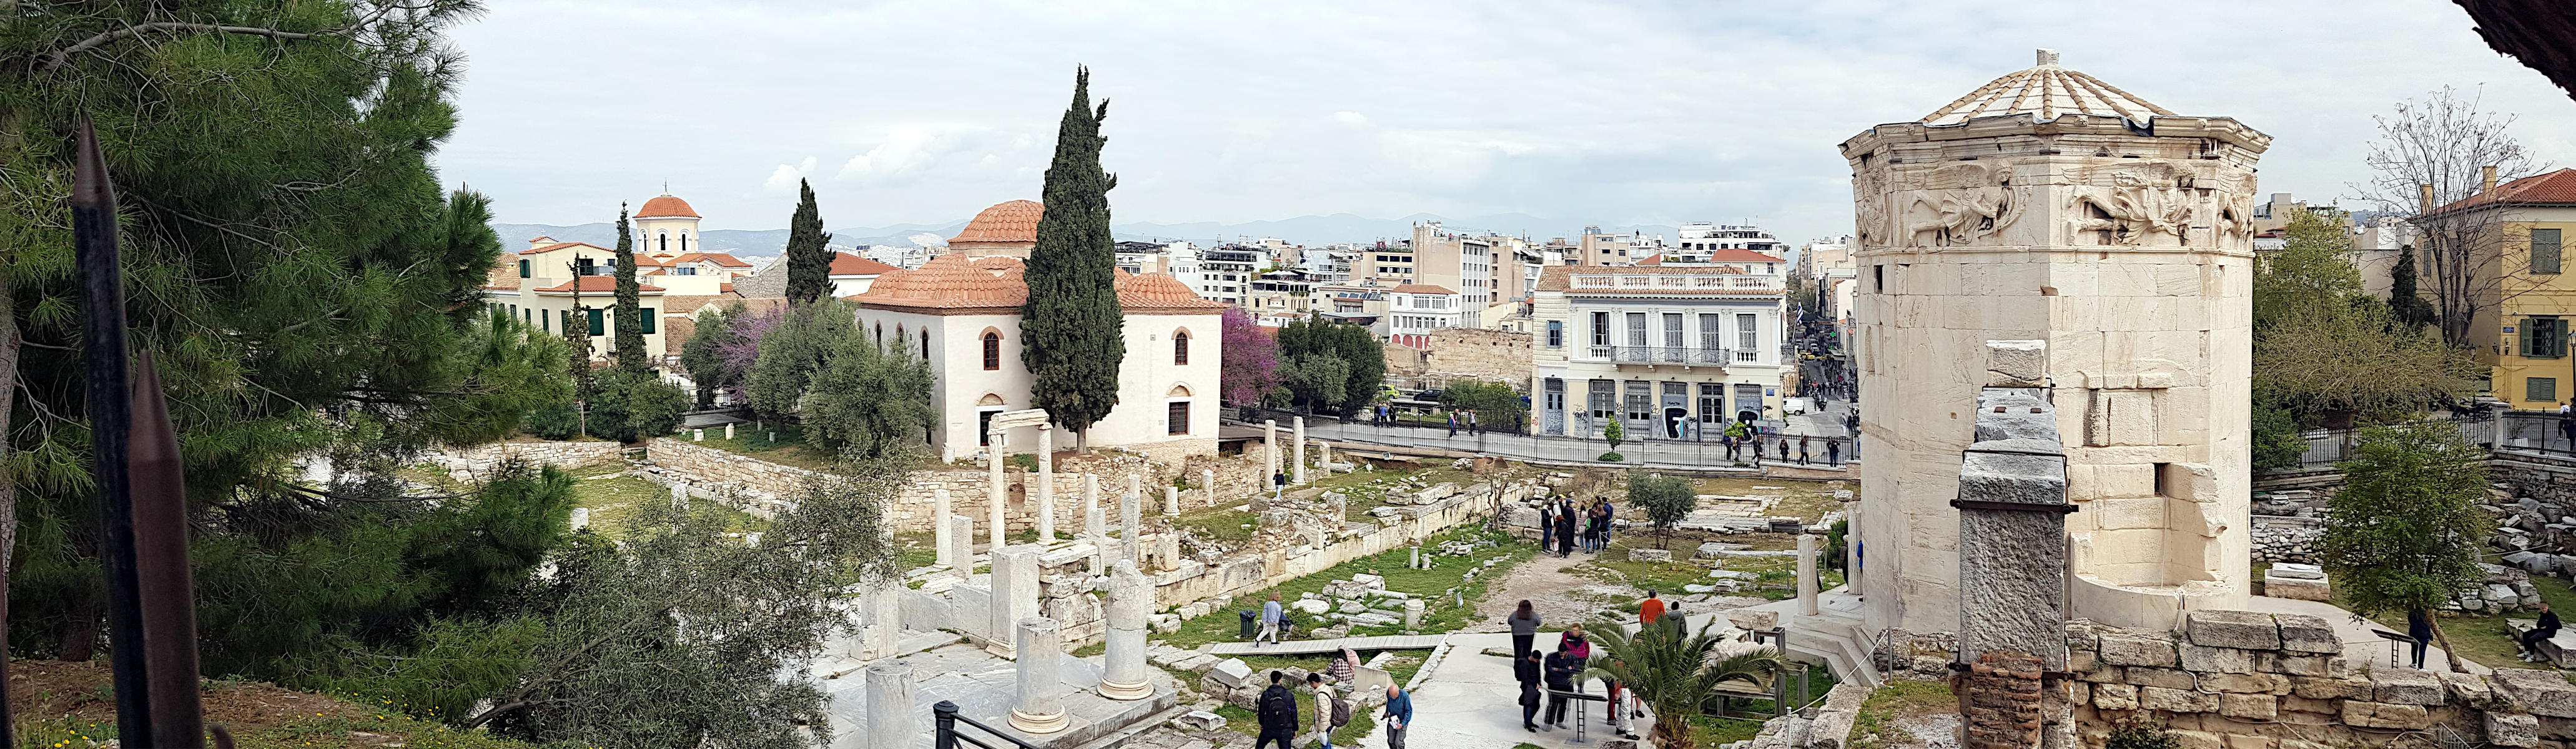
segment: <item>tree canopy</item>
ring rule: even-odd
[[[1280,329],[1277,339],[1281,359],[1295,405],[1312,410],[1350,415],[1360,408],[1377,402],[1384,379],[1385,362],[1383,346],[1366,328],[1326,321],[1319,314],[1291,322]],[[1291,367],[1311,366],[1302,363],[1309,357],[1336,358],[1343,367],[1343,383],[1338,393],[1330,393],[1319,382],[1311,392],[1299,393]]]
[[[2359,271],[2348,257],[2352,244],[2339,215],[2301,210],[2290,216],[2284,247],[2259,254],[2254,285],[2254,379],[2259,401],[2286,410],[2297,424],[2313,426],[2406,419],[2437,403],[2464,396],[2473,363],[2460,353],[2398,321],[2385,304],[2366,293]],[[2265,433],[2257,441],[2284,439],[2277,433]]]
[[[832,253],[827,246],[831,235],[824,232],[815,194],[805,180],[799,179],[800,200],[791,217],[788,237],[782,261],[787,263],[786,298],[793,304],[809,304],[831,296],[832,284],[829,278]]]
[[[1696,492],[1688,480],[1680,477],[1640,472],[1630,475],[1627,491],[1627,500],[1630,505],[1644,512],[1651,523],[1658,528],[1668,531],[1697,508]]]
[[[1078,445],[1087,448],[1087,430],[1117,406],[1119,374],[1124,354],[1123,313],[1115,288],[1116,261],[1107,192],[1116,186],[1116,177],[1103,171],[1099,158],[1106,139],[1099,132],[1108,101],[1090,105],[1087,68],[1078,70],[1072,101],[1062,118],[1053,159],[1043,181],[1044,211],[1036,227],[1035,242],[1023,274],[1029,294],[1022,311],[1020,357],[1031,374],[1031,405],[1046,410],[1055,423],[1075,432]]]
[[[2363,428],[2352,458],[2340,464],[2346,485],[2331,497],[2318,546],[2322,565],[2333,579],[2338,597],[2346,607],[2361,615],[2437,610],[2461,590],[2477,587],[2485,579],[2480,563],[2486,539],[2494,533],[2497,520],[2481,506],[2489,487],[2484,452],[2466,440],[2452,423],[2419,419],[2390,425]]]
[[[1242,308],[1228,305],[1221,314],[1222,356],[1220,393],[1224,404],[1240,407],[1258,406],[1265,397],[1283,384],[1277,341]]]
[[[642,318],[638,260],[633,249],[627,211],[621,206],[617,229],[613,323],[614,327],[614,360],[618,369],[633,374],[642,374],[649,368],[649,359]]]

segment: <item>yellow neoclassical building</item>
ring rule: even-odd
[[[2475,345],[2480,362],[2489,366],[2491,394],[2517,409],[2552,409],[2576,395],[2576,357],[2570,357],[2571,323],[2576,323],[2576,280],[2564,271],[2563,242],[2576,234],[2576,169],[2563,169],[2485,188],[2480,194],[2427,213],[2425,220],[2459,219],[2450,223],[2478,227],[2465,233],[2477,250],[2462,271],[2473,277],[2464,286],[2477,297],[2470,341]],[[2423,269],[2428,292],[2441,269],[2428,264]],[[2426,254],[2418,262],[2437,263],[2439,258]]]

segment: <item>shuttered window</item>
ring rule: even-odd
[[[2526,395],[2525,400],[2546,403],[2554,403],[2558,398],[2555,385],[2556,377],[2531,377],[2526,379]]]
[[[2556,274],[2561,272],[2561,229],[2531,229],[2530,234],[2530,272],[2536,274]]]
[[[607,335],[604,328],[605,314],[605,309],[587,309],[588,336],[602,336]]]
[[[2521,356],[2528,358],[2560,358],[2566,354],[2568,329],[2566,319],[2555,317],[2527,317],[2517,329],[2518,346]]]
[[[640,332],[647,335],[655,334],[658,316],[654,308],[639,308],[640,324]]]

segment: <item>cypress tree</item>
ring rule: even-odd
[[[831,285],[828,277],[831,254],[827,246],[830,235],[824,232],[814,192],[804,180],[800,180],[800,202],[791,218],[790,232],[783,258],[788,265],[785,297],[793,304],[809,304],[828,295]]]
[[[2414,331],[2431,322],[2430,304],[2420,296],[2418,289],[2418,274],[2414,249],[2410,246],[2401,246],[2398,258],[2391,269],[2391,289],[2389,303],[2395,319],[2405,330]]]
[[[627,211],[622,203],[618,227],[614,322],[614,358],[618,368],[629,373],[642,374],[647,370],[647,350],[642,329],[638,259],[633,250]]]
[[[591,373],[591,344],[588,333],[587,310],[581,295],[582,267],[576,262],[567,262],[573,276],[571,285],[573,305],[562,329],[569,346],[567,361],[574,386],[574,397],[577,402],[587,402],[595,395]]]
[[[1075,432],[1077,449],[1087,449],[1087,431],[1118,403],[1118,372],[1124,352],[1123,315],[1115,290],[1115,257],[1106,192],[1115,187],[1115,177],[1102,171],[1099,159],[1104,141],[1098,129],[1108,107],[1105,99],[1095,109],[1088,100],[1086,68],[1079,68],[1073,98],[1061,122],[1056,149],[1043,186],[1044,212],[1036,228],[1035,245],[1023,273],[1029,293],[1023,309],[1021,359],[1032,374],[1032,404],[1048,411],[1053,422]]]

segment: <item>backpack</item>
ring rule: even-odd
[[[1331,727],[1338,728],[1346,725],[1352,720],[1352,712],[1350,700],[1337,698],[1331,701]]]

